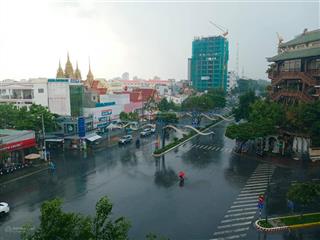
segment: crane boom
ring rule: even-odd
[[[210,20],[209,21],[210,25],[211,24],[223,32],[223,34],[222,34],[224,37],[228,35],[228,30],[226,30],[220,26],[216,24]]]

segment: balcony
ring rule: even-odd
[[[268,77],[273,81],[271,81],[272,85],[275,85],[280,83],[281,81],[286,80],[299,79],[303,82],[310,86],[315,86],[317,83],[316,79],[312,76],[315,76],[309,72],[287,72],[273,71],[269,71],[268,73]]]
[[[315,99],[307,93],[303,91],[299,91],[290,89],[282,89],[272,93],[271,95],[271,99],[275,101],[279,100],[281,97],[290,98],[295,98],[303,102],[311,102]]]

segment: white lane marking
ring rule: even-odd
[[[232,235],[228,237],[224,238],[225,237],[214,238],[209,240],[230,240],[240,238],[242,238],[246,237],[247,234],[245,232],[244,234]]]
[[[250,228],[248,227],[244,227],[246,228],[240,228],[233,230],[228,230],[215,232],[213,235],[215,236],[217,235],[221,235],[231,233],[235,233],[239,232],[246,231]]]
[[[226,223],[240,221],[246,220],[250,220],[254,218],[255,217],[253,214],[253,216],[238,218],[223,220],[220,222],[222,223]]]
[[[260,192],[264,192],[266,190],[266,186],[265,188],[261,189],[263,188],[259,189],[255,189],[243,190],[242,189],[241,194],[244,193],[251,193]]]
[[[259,186],[266,186],[266,184],[264,183],[255,183],[257,184],[251,183],[253,184],[247,184],[243,187]]]
[[[216,151],[220,151],[221,149],[221,147],[217,147]]]
[[[257,210],[257,207],[249,207],[251,208],[246,208],[232,209],[227,211],[227,213],[242,212],[248,211]]]
[[[244,204],[236,205],[231,206],[231,209],[236,208],[249,207],[253,206],[257,206],[257,203],[252,203],[248,204]]]
[[[255,186],[243,186],[245,187],[241,190],[253,189],[255,189],[262,188],[260,189],[267,187],[267,185],[259,185]]]
[[[256,212],[257,211],[253,211],[249,212],[237,213],[232,214],[228,214],[224,216],[224,218],[228,218],[241,216],[248,215],[253,215],[254,214],[255,216]]]
[[[246,221],[248,222],[237,223],[233,224],[223,225],[217,227],[218,229],[222,229],[235,227],[249,225],[251,224],[251,221]]]
[[[213,148],[215,147],[211,146],[207,149],[212,150],[213,150]]]
[[[262,183],[261,184],[263,183],[266,184],[268,183],[267,179],[266,181],[255,181],[249,180],[251,181],[247,181],[247,184]]]
[[[233,204],[238,204],[249,203],[256,202],[257,204],[258,200],[256,199],[247,199],[249,200],[238,201],[234,201]]]
[[[238,197],[236,198],[237,202],[239,200],[254,199],[252,198],[257,199],[258,199],[258,196],[249,196],[245,197]]]
[[[254,193],[249,193],[241,194],[237,195],[240,197],[251,196],[257,196],[265,193],[263,192],[258,192]]]
[[[267,177],[258,177],[252,178],[251,176],[248,180],[250,181],[255,180],[259,181],[262,180],[267,180],[271,178],[269,177],[265,176]]]

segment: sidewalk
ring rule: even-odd
[[[262,157],[258,155],[254,152],[240,153],[238,153],[234,151],[234,153],[240,156],[241,156],[252,159],[257,160],[264,162],[271,163],[278,166],[289,168],[301,167],[301,164],[305,163],[304,161],[300,160],[295,160],[291,158],[282,156],[276,156],[266,155]],[[308,162],[308,164],[318,164],[316,163]]]

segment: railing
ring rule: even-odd
[[[313,86],[317,83],[315,78],[308,72],[279,72],[273,71],[275,72],[269,72],[269,78],[272,79],[272,85],[277,84],[282,81],[288,79],[300,79],[304,82],[308,84],[309,86]]]
[[[286,97],[292,97],[297,98],[305,102],[310,102],[314,100],[313,98],[306,93],[302,91],[296,91],[287,89],[283,89],[285,90],[282,90],[275,92],[271,95],[271,98],[274,100],[276,100],[283,96]]]

